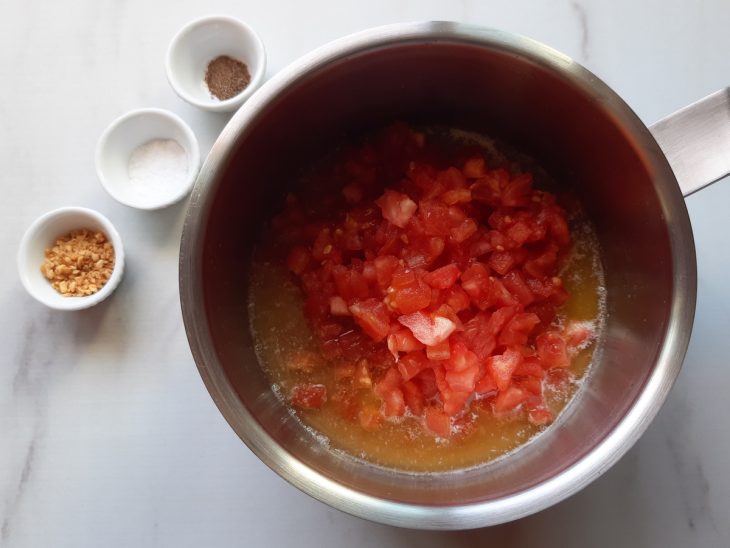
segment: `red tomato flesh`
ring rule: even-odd
[[[530,423],[541,426],[551,423],[554,418],[543,402],[542,384],[559,374],[569,375],[570,358],[596,337],[589,326],[570,323],[563,331],[552,326],[561,306],[569,297],[557,275],[571,244],[567,216],[550,193],[534,190],[531,173],[515,173],[511,166],[491,167],[481,155],[463,154],[449,166],[429,152],[426,137],[401,124],[385,131],[378,139],[348,153],[332,172],[339,182],[338,192],[316,196],[318,205],[307,207],[304,197],[288,196],[285,210],[271,222],[284,249],[283,262],[302,287],[305,303],[304,309],[322,353],[291,362],[303,379],[324,368],[337,387],[329,401],[324,384],[301,382],[290,391],[291,404],[301,409],[317,409],[334,404],[341,415],[368,431],[378,430],[386,419],[411,415],[419,419],[427,431],[442,438],[452,438],[452,426],[471,423],[471,403],[500,415],[523,407]]]

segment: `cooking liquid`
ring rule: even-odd
[[[345,419],[338,412],[329,399],[320,410],[291,409],[312,434],[312,443],[326,443],[332,448],[381,466],[416,472],[440,471],[472,467],[498,458],[516,449],[547,428],[529,424],[525,413],[519,410],[503,417],[496,417],[489,406],[474,402],[468,412],[475,414],[473,423],[464,428],[456,421],[454,434],[447,440],[435,437],[424,430],[419,420],[407,415],[386,421],[382,427],[372,432],[365,431],[358,422]],[[323,366],[307,373],[290,369],[288,365],[294,356],[304,351],[318,352],[317,342],[311,332],[303,311],[303,294],[294,282],[291,274],[280,261],[274,261],[260,253],[255,255],[251,273],[249,310],[258,358],[271,380],[273,389],[287,406],[286,396],[297,383],[305,382],[325,384],[328,394],[334,394],[335,382],[331,371],[323,359]],[[605,293],[598,244],[590,224],[580,215],[571,221],[572,249],[560,276],[571,298],[559,310],[555,323],[561,325],[568,321],[588,322],[595,333],[600,333],[604,315]],[[590,366],[596,343],[592,341],[572,358],[570,369],[550,372],[544,381],[544,392],[547,406],[556,416],[568,403],[579,387]]]

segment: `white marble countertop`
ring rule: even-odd
[[[111,120],[132,107],[154,106],[172,109],[190,123],[206,152],[229,117],[201,112],[178,99],[166,83],[163,61],[167,43],[181,24],[209,12],[230,13],[258,28],[268,48],[271,74],[315,46],[353,31],[390,22],[421,19],[454,19],[527,34],[577,58],[613,86],[647,123],[730,83],[730,4],[727,0],[495,1],[340,1],[166,0],[82,0],[70,2],[4,0],[0,5],[0,156],[3,168],[0,204],[0,251],[7,262],[0,275],[0,547],[257,546],[337,547],[342,546],[482,546],[494,541],[503,546],[579,547],[652,546],[730,547],[730,433],[727,428],[730,340],[729,239],[730,180],[722,182],[688,199],[698,250],[699,290],[695,330],[682,373],[660,415],[636,446],[614,467],[584,491],[553,508],[523,520],[495,528],[453,533],[407,531],[374,524],[340,513],[296,491],[257,460],[222,419],[201,382],[187,345],[178,302],[177,259],[184,204],[159,212],[139,212],[117,204],[101,189],[94,172],[93,151],[98,135]],[[128,268],[121,286],[108,302],[81,313],[52,312],[31,299],[21,288],[14,265],[17,246],[24,229],[43,212],[66,204],[98,208],[116,224],[126,244]]]

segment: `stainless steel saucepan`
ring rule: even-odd
[[[453,23],[433,22],[388,26],[350,36],[320,48],[286,68],[266,84],[236,113],[213,147],[194,188],[181,242],[180,285],[183,316],[193,356],[211,396],[233,429],[263,462],[304,492],[340,510],[378,522],[423,529],[462,529],[498,524],[544,509],[581,489],[615,463],[643,433],[660,408],[681,367],[692,327],[696,295],[696,263],[692,231],[683,197],[730,172],[730,91],[721,91],[648,128],[615,92],[572,59],[535,41],[507,33]],[[254,352],[247,311],[247,273],[251,248],[275,197],[303,164],[349,133],[386,124],[394,120],[449,124],[498,136],[536,157],[556,178],[569,184],[582,200],[598,231],[606,275],[608,317],[592,370],[574,400],[547,432],[505,459],[466,471],[414,475],[362,464],[315,443],[272,393]]]

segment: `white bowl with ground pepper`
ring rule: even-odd
[[[184,100],[202,109],[218,112],[234,111],[263,83],[266,65],[266,55],[262,40],[250,26],[232,17],[220,15],[213,15],[194,20],[182,28],[171,41],[166,58],[166,70],[168,79],[175,92]]]
[[[79,310],[91,307],[107,298],[119,284],[124,270],[124,254],[121,237],[108,219],[94,210],[78,207],[66,207],[51,211],[40,217],[28,228],[21,241],[17,259],[21,282],[30,295],[43,304],[58,310]]]

